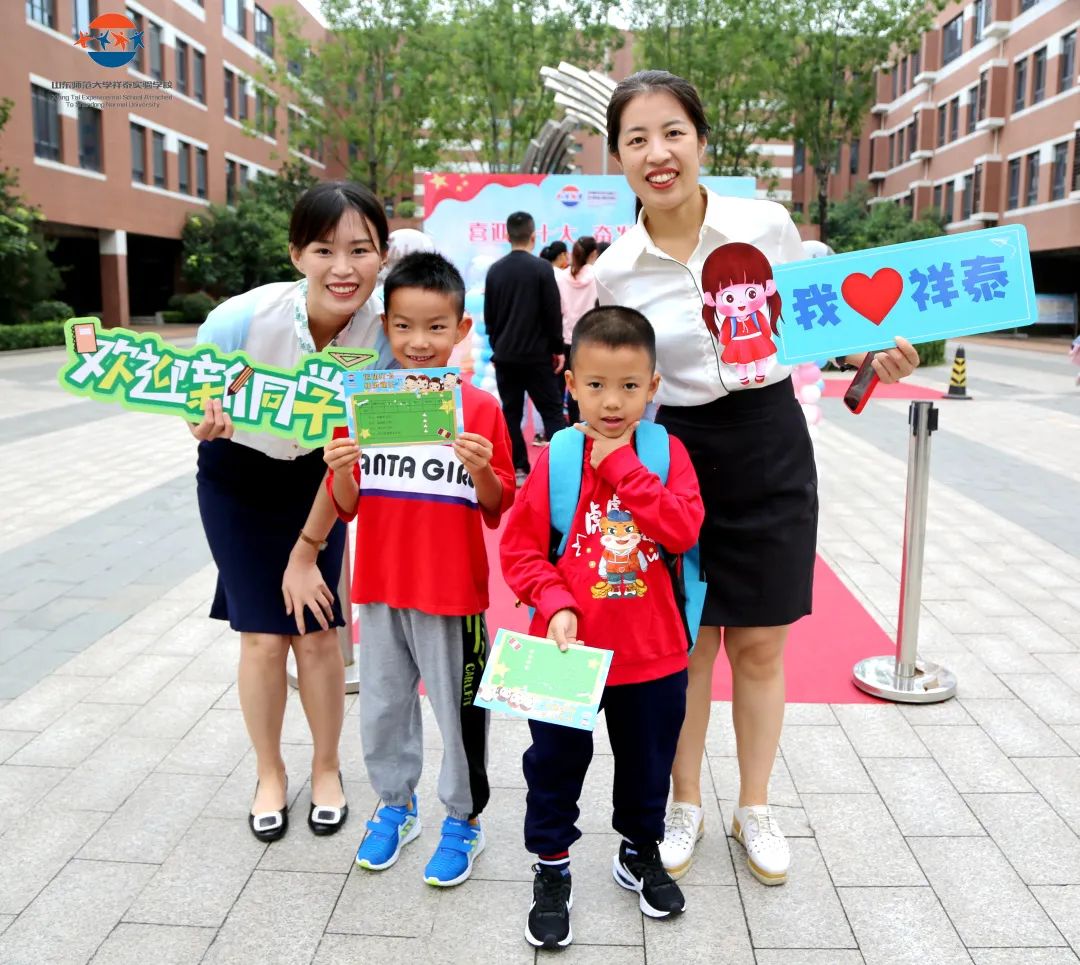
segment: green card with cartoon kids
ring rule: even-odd
[[[516,716],[593,731],[611,662],[612,651],[573,644],[563,653],[552,640],[501,629],[496,635],[474,703],[479,706]]]
[[[458,368],[423,369],[370,370],[346,374],[344,384],[350,431],[361,448],[451,443],[464,431],[460,376]]]

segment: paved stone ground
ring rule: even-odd
[[[540,957],[521,938],[531,872],[520,838],[524,794],[519,762],[528,731],[511,719],[492,723],[492,803],[485,818],[489,847],[465,887],[438,893],[419,879],[440,815],[428,809],[429,831],[383,876],[354,871],[352,853],[374,801],[360,758],[355,699],[350,697],[341,753],[352,814],[348,832],[320,840],[307,832],[309,738],[296,695],[289,699],[285,735],[295,827],[283,841],[263,847],[246,830],[254,767],[234,688],[238,639],[204,617],[214,577],[194,507],[192,445],[182,427],[67,397],[55,386],[56,352],[0,357],[0,506],[0,963],[227,963],[531,962]],[[689,912],[678,922],[643,921],[634,901],[609,876],[616,841],[608,822],[612,766],[602,734],[583,801],[583,840],[575,849],[575,944],[561,957],[568,962],[829,965],[974,962],[978,965],[1061,965],[1079,960],[1080,914],[1080,394],[1064,355],[979,345],[968,348],[972,402],[944,403],[934,444],[921,636],[923,653],[947,663],[961,678],[960,698],[936,706],[791,705],[770,790],[792,842],[795,863],[788,885],[768,890],[749,877],[740,848],[725,836],[737,774],[729,704],[716,703],[708,743],[707,835],[686,885]],[[903,506],[906,403],[876,399],[858,419],[829,399],[817,448],[822,484],[821,552],[884,628],[895,629]],[[433,806],[440,736],[432,723],[421,800]],[[944,388],[947,368],[915,379]]]

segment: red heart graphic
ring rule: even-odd
[[[846,277],[841,287],[841,293],[844,300],[853,310],[877,325],[881,324],[900,298],[903,288],[903,277],[893,268],[881,268],[871,278],[862,273],[854,273]]]

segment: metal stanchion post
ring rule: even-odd
[[[955,695],[957,683],[955,675],[944,667],[918,660],[918,635],[929,479],[930,434],[937,429],[938,411],[930,401],[911,402],[909,417],[912,432],[909,447],[902,567],[896,654],[868,658],[856,663],[853,672],[853,681],[857,687],[872,695],[900,702],[927,703],[942,701]]]
[[[343,627],[338,628],[338,638],[345,665],[345,694],[357,693],[359,689],[359,677],[358,664],[355,659],[353,606],[351,600],[351,541],[353,523],[346,527],[344,554],[337,592],[345,622]],[[295,656],[291,648],[287,657],[287,676],[289,684],[295,688],[298,684]]]

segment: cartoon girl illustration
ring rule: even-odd
[[[432,378],[429,385],[429,390],[432,392],[439,392],[443,391],[442,381],[438,378]]]
[[[424,374],[416,375],[418,390],[421,394],[428,394],[430,387],[430,377]]]
[[[777,353],[772,336],[778,333],[777,324],[781,317],[781,298],[777,290],[769,262],[757,248],[747,243],[729,243],[719,247],[708,256],[702,270],[703,305],[702,316],[709,330],[724,348],[720,361],[735,366],[741,385],[750,384],[750,367],[754,368],[754,381],[758,384],[765,382],[768,360]],[[719,327],[716,315],[721,316]]]

